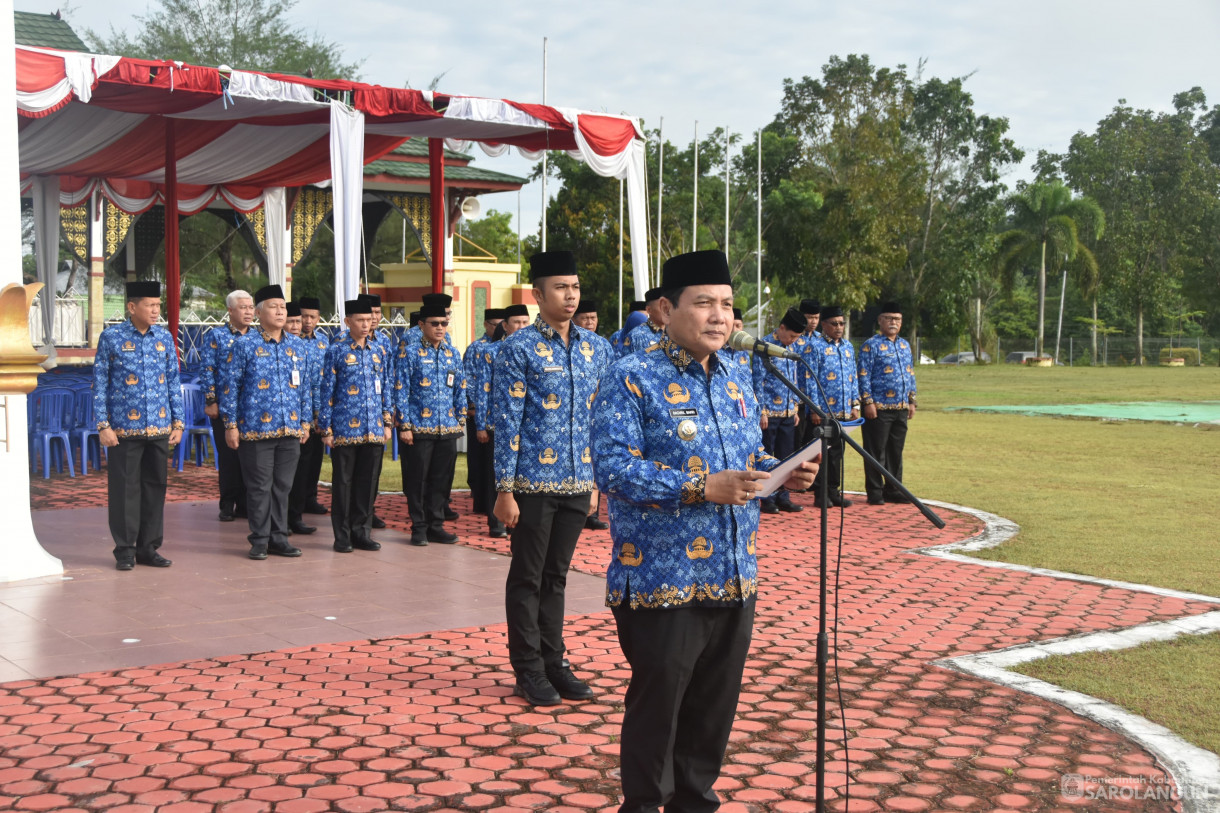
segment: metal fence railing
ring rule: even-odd
[[[1093,364],[1109,366],[1135,366],[1138,362],[1137,338],[1129,336],[1098,336],[1098,350],[1094,360],[1091,339],[1088,335],[1081,337],[1064,337],[1060,342],[1057,363],[1066,366],[1088,366]],[[1220,340],[1208,337],[1145,337],[1143,341],[1143,364],[1153,366],[1168,363],[1170,359],[1182,359],[1185,366],[1220,366]],[[916,342],[916,349],[929,359],[939,362],[949,356],[966,354],[967,363],[973,362],[973,348],[968,338],[919,337]],[[985,362],[998,363],[1018,360],[1017,354],[1033,356],[1034,342],[1028,339],[1008,339],[1001,337],[984,346]],[[1046,355],[1055,356],[1054,342],[1047,342],[1044,351]]]

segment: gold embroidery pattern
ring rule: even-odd
[[[565,478],[561,481],[534,481],[521,475],[510,479],[498,479],[496,485],[496,491],[531,494],[536,493],[544,493],[570,495],[588,494],[594,489],[594,482],[590,480],[577,480],[571,477]]]
[[[737,603],[757,595],[757,579],[743,580],[735,576],[723,585],[707,583],[699,584],[693,583],[683,587],[675,586],[663,586],[649,593],[635,592],[629,598],[630,609],[672,607],[690,604],[694,602],[707,603],[723,602],[728,603]],[[620,606],[626,598],[620,590],[612,590],[607,593],[606,605],[612,607]]]

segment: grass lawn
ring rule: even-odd
[[[392,460],[390,449],[387,445],[383,458],[383,466],[379,486],[380,491],[402,493],[402,476],[401,461]],[[467,472],[466,457],[465,453],[458,453],[456,461],[454,483],[454,488],[463,489],[467,488]],[[324,456],[320,478],[321,482],[331,482],[331,464],[329,456]]]
[[[1016,666],[1015,671],[1070,689],[1106,699],[1172,729],[1185,739],[1200,747],[1220,754],[1220,727],[1217,723],[1216,701],[1220,694],[1220,634],[1185,636],[1173,641],[1147,644],[1125,650],[1052,657]]]
[[[920,367],[918,372],[921,408],[911,426],[905,454],[905,482],[916,495],[977,507],[1007,517],[1022,526],[1018,536],[1001,547],[976,554],[980,557],[1220,596],[1220,511],[1216,501],[1220,455],[1220,427],[1124,422],[944,411],[946,407],[1157,400],[1197,401],[1220,400],[1220,368],[1032,368],[998,365],[974,367]],[[1220,752],[1220,635],[1144,645],[1131,650],[1050,658],[1021,666],[1024,673],[1108,700],[1166,726],[1199,746]],[[847,462],[848,488],[863,491],[862,467],[857,460]]]

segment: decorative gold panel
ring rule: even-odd
[[[306,250],[311,246],[315,233],[332,209],[332,193],[330,188],[320,189],[312,187],[304,187],[300,191],[292,210],[292,235],[293,263],[299,263]],[[265,248],[265,234],[260,240]]]
[[[260,208],[246,215],[245,215],[255,236],[260,247],[265,255],[267,251],[266,226],[265,208]]]
[[[400,210],[418,233],[426,255],[431,258],[431,214],[430,195],[424,194],[385,194],[382,198]]]
[[[105,242],[105,260],[109,260],[117,254],[124,246],[128,231],[133,225],[137,217],[124,212],[108,201],[104,201]]]
[[[60,212],[60,220],[62,231],[79,263],[86,266],[89,264],[89,206],[83,205],[71,208],[61,207]]]

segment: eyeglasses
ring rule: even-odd
[[[440,321],[431,320],[424,323],[431,327],[448,327],[450,323],[446,320]]]
[[[845,320],[830,320],[822,323],[825,325],[830,326],[841,327],[845,326]]]

